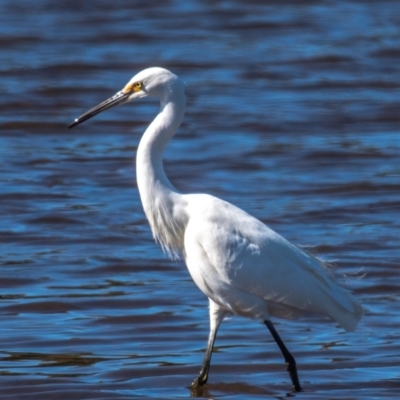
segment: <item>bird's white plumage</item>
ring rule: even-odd
[[[349,292],[332,281],[324,270],[319,260],[296,247],[262,223],[237,207],[212,196],[204,195],[188,195],[188,209],[191,216],[185,231],[185,259],[192,278],[205,294],[222,308],[236,314],[264,320],[271,315],[286,318],[293,318],[306,311],[329,315],[348,331],[354,330],[362,312],[361,308]]]
[[[348,331],[354,330],[362,315],[362,308],[349,291],[336,284],[327,274],[321,261],[303,251],[280,236],[261,222],[242,210],[225,201],[206,194],[181,194],[172,185],[165,174],[162,161],[165,148],[183,120],[185,109],[184,84],[171,72],[162,68],[149,68],[134,76],[122,91],[86,113],[74,122],[73,126],[113,105],[147,96],[156,96],[160,101],[160,111],[143,135],[138,148],[136,160],[138,186],[143,207],[156,241],[172,256],[183,256],[193,280],[210,301],[210,337],[205,360],[196,384],[206,383],[213,342],[219,325],[224,317],[233,314],[269,321],[271,315],[286,318],[293,318],[305,311],[315,312],[332,318]],[[291,369],[291,377],[296,390],[300,390],[294,359],[284,346],[271,324],[266,323],[277,341]]]

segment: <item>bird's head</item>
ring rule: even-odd
[[[171,95],[173,91],[179,90],[183,92],[183,84],[176,75],[163,68],[157,67],[153,67],[144,70],[135,75],[125,86],[124,88],[108,99],[89,110],[76,119],[68,128],[71,128],[98,114],[103,111],[117,105],[123,104],[133,100],[149,96],[154,96],[159,98],[162,102]]]

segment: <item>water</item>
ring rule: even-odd
[[[136,189],[134,161],[139,137],[158,109],[152,100],[111,110],[69,132],[66,128],[78,115],[115,93],[138,71],[152,65],[167,66],[187,82],[188,108],[183,126],[167,150],[165,168],[175,186],[185,192],[207,192],[230,201],[253,214],[293,242],[309,246],[322,258],[336,260],[338,276],[343,275],[366,311],[356,333],[346,333],[334,323],[313,316],[297,321],[275,320],[276,327],[296,358],[304,392],[290,395],[299,399],[357,399],[396,398],[400,387],[399,302],[400,220],[399,113],[400,99],[400,7],[397,1],[300,2],[287,1],[272,5],[262,1],[85,1],[0,2],[0,32],[2,39],[0,141],[1,254],[0,259],[0,386],[2,399],[61,399],[189,398],[192,394],[209,398],[265,399],[289,397],[290,381],[278,349],[263,325],[237,317],[223,323],[218,337],[209,382],[203,392],[193,393],[187,388],[199,370],[208,333],[207,301],[191,281],[183,263],[168,260],[153,242]]]

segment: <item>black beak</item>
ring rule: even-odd
[[[94,107],[77,118],[68,128],[70,129],[105,110],[120,104],[125,103],[131,94],[131,92],[125,92],[122,90],[100,104]]]

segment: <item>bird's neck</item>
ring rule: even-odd
[[[168,179],[163,168],[163,154],[167,144],[177,130],[183,119],[185,107],[185,98],[183,94],[161,101],[161,108],[159,113],[144,133],[138,148],[136,160],[137,183],[143,207],[156,241],[173,257],[179,257],[183,250],[183,241],[184,229],[186,225],[185,208],[183,197],[173,186]]]

